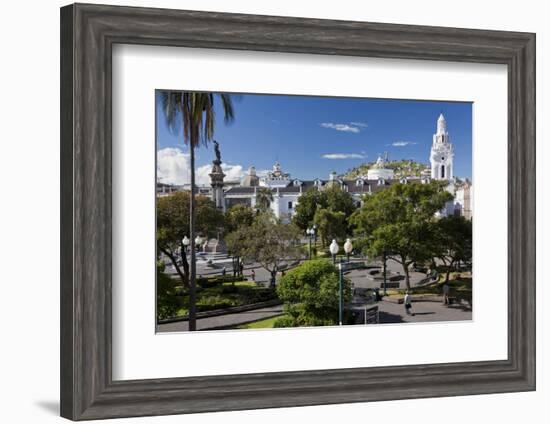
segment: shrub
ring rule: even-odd
[[[204,277],[197,278],[197,285],[204,288],[213,287],[226,283],[231,282],[231,283],[245,280],[247,279],[241,276],[225,275],[227,276]]]
[[[239,305],[234,299],[233,299],[217,295],[218,296],[208,296],[202,297],[197,300],[197,306],[200,311],[207,311],[217,309],[221,309]]]
[[[329,260],[320,259],[308,261],[289,271],[281,280],[276,289],[279,297],[285,304],[285,312],[289,318],[282,321],[278,325],[293,323],[289,326],[305,326],[332,325],[338,323],[339,297],[339,278],[338,271]],[[344,304],[351,300],[351,286],[349,280],[344,279],[343,286]]]
[[[177,286],[177,282],[172,279],[160,270],[164,268],[157,267],[157,318],[160,320],[175,316],[183,304],[182,299],[178,294]]]
[[[276,319],[273,325],[274,328],[279,328],[294,327],[294,320],[292,317],[284,315],[286,316]]]

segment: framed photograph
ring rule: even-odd
[[[523,391],[535,390],[535,153],[535,34],[525,33],[77,4],[61,8],[61,415],[78,420]]]

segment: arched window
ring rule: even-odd
[[[441,178],[445,178],[445,167],[443,164],[441,167]]]

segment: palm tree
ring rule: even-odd
[[[273,195],[270,189],[265,188],[261,188],[257,190],[256,195],[256,204],[258,208],[261,212],[266,212],[270,207],[270,205],[273,200]]]
[[[224,121],[229,124],[234,118],[234,114],[231,95],[227,94],[219,94],[181,91],[163,91],[161,97],[164,115],[168,126],[172,132],[177,133],[181,125],[184,143],[189,146],[190,156],[190,184],[191,188],[189,228],[190,252],[189,325],[189,331],[196,331],[196,271],[195,248],[195,194],[196,190],[195,183],[195,149],[201,145],[206,146],[213,140],[215,124],[215,110],[214,106],[215,98],[220,99],[224,113]]]

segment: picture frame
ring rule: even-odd
[[[61,330],[61,415],[67,419],[78,420],[282,407],[526,391],[535,390],[535,236],[535,34],[527,33],[265,16],[80,4],[61,7],[61,241]],[[111,144],[112,116],[112,47],[116,43],[370,57],[503,64],[508,70],[508,360],[265,373],[117,381],[112,380],[112,148]]]

